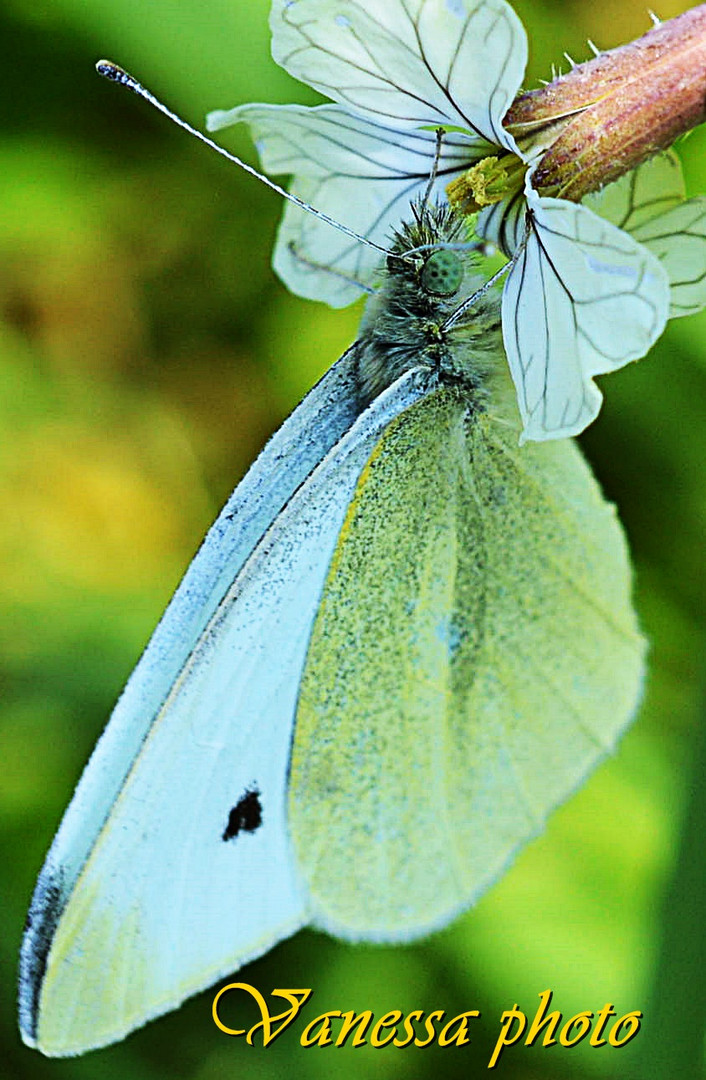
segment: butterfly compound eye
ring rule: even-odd
[[[459,289],[463,280],[464,272],[462,262],[452,250],[436,250],[427,258],[420,272],[420,282],[425,291],[435,296],[446,297],[453,296]]]

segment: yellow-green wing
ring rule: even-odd
[[[444,388],[408,409],[387,428],[361,477],[335,552],[312,636],[299,701],[291,765],[289,819],[297,857],[310,890],[314,923],[348,937],[400,941],[442,924],[473,901],[495,880],[518,848],[541,829],[550,810],[570,794],[614,743],[633,715],[640,695],[644,648],[630,600],[631,574],[623,531],[574,444],[568,441],[518,447],[515,427],[485,414],[470,415],[458,391]]]

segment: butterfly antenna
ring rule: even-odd
[[[290,253],[298,262],[307,267],[318,272],[327,273],[348,284],[354,285],[362,291],[370,295],[374,295],[376,290],[353,277],[342,272],[334,268],[315,261],[310,259],[299,252],[294,241],[290,240],[287,246]]]
[[[127,87],[145,100],[175,123],[225,158],[256,178],[284,198],[355,240],[387,256],[399,258],[395,253],[363,236],[306,203],[215,142],[171,111],[131,75],[119,66],[108,60],[101,60],[96,65],[97,72],[106,78]]]
[[[443,128],[437,128],[435,132],[436,138],[436,142],[434,156],[430,175],[428,183],[421,201],[421,208],[423,212],[428,205],[435,182],[437,177],[443,139],[445,133]]]
[[[444,332],[451,329],[462,317],[466,311],[491,289],[499,280],[511,270],[525,250],[532,227],[532,212],[528,211],[525,222],[525,227],[522,239],[510,258],[482,287],[461,303],[443,324],[441,328]]]
[[[442,331],[448,331],[462,318],[466,311],[485,295],[494,285],[499,280],[505,275],[513,264],[514,260],[509,261],[487,281],[486,281],[482,287],[461,303],[443,324],[441,328]]]

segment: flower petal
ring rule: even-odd
[[[706,197],[699,196],[688,200],[632,230],[633,236],[646,246],[659,260],[667,273],[670,284],[670,318],[697,313],[706,306]]]
[[[670,317],[692,314],[706,306],[706,199],[699,197],[686,201],[680,161],[675,153],[669,151],[650,160],[595,195],[588,196],[585,201],[593,210],[628,231],[659,258],[669,277],[671,294]]]
[[[684,200],[685,189],[680,160],[672,150],[652,158],[599,191],[585,196],[583,203],[593,211],[619,227],[635,235],[635,230],[648,221]]]
[[[502,120],[521,84],[527,59],[527,39],[521,23],[505,0],[274,0],[270,19],[273,56],[289,73],[356,112],[396,128],[451,125],[462,127],[491,143],[516,151],[514,140],[502,127]]]
[[[668,313],[669,291],[667,275],[657,258],[631,236],[591,212],[587,207],[558,199],[540,198],[527,183],[526,193],[528,205],[526,241],[518,250],[503,291],[502,314],[504,340],[524,427],[522,439],[544,440],[579,434],[599,412],[602,396],[591,377],[616,369],[644,355],[663,330]]]
[[[207,123],[210,131],[244,121],[252,130],[265,172],[294,174],[290,191],[317,209],[379,244],[387,245],[392,228],[409,217],[409,201],[426,188],[434,159],[437,139],[432,131],[397,131],[333,105],[314,107],[292,106],[244,105],[229,111],[210,113]],[[372,281],[384,256],[292,204],[286,206],[274,254],[274,269],[293,292],[310,299],[323,300],[335,307],[342,307],[360,297],[363,288]],[[465,169],[479,150],[461,133],[446,133],[442,143],[435,190],[441,198],[450,178]]]
[[[476,232],[487,241],[497,246],[509,259],[525,239],[527,200],[524,192],[521,188],[512,192],[499,201],[487,207],[480,212],[476,222]]]

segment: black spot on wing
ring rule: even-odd
[[[235,838],[242,832],[253,833],[262,825],[262,806],[260,800],[260,791],[254,786],[245,791],[234,807],[230,810],[226,827],[222,835],[222,841],[228,841]]]

